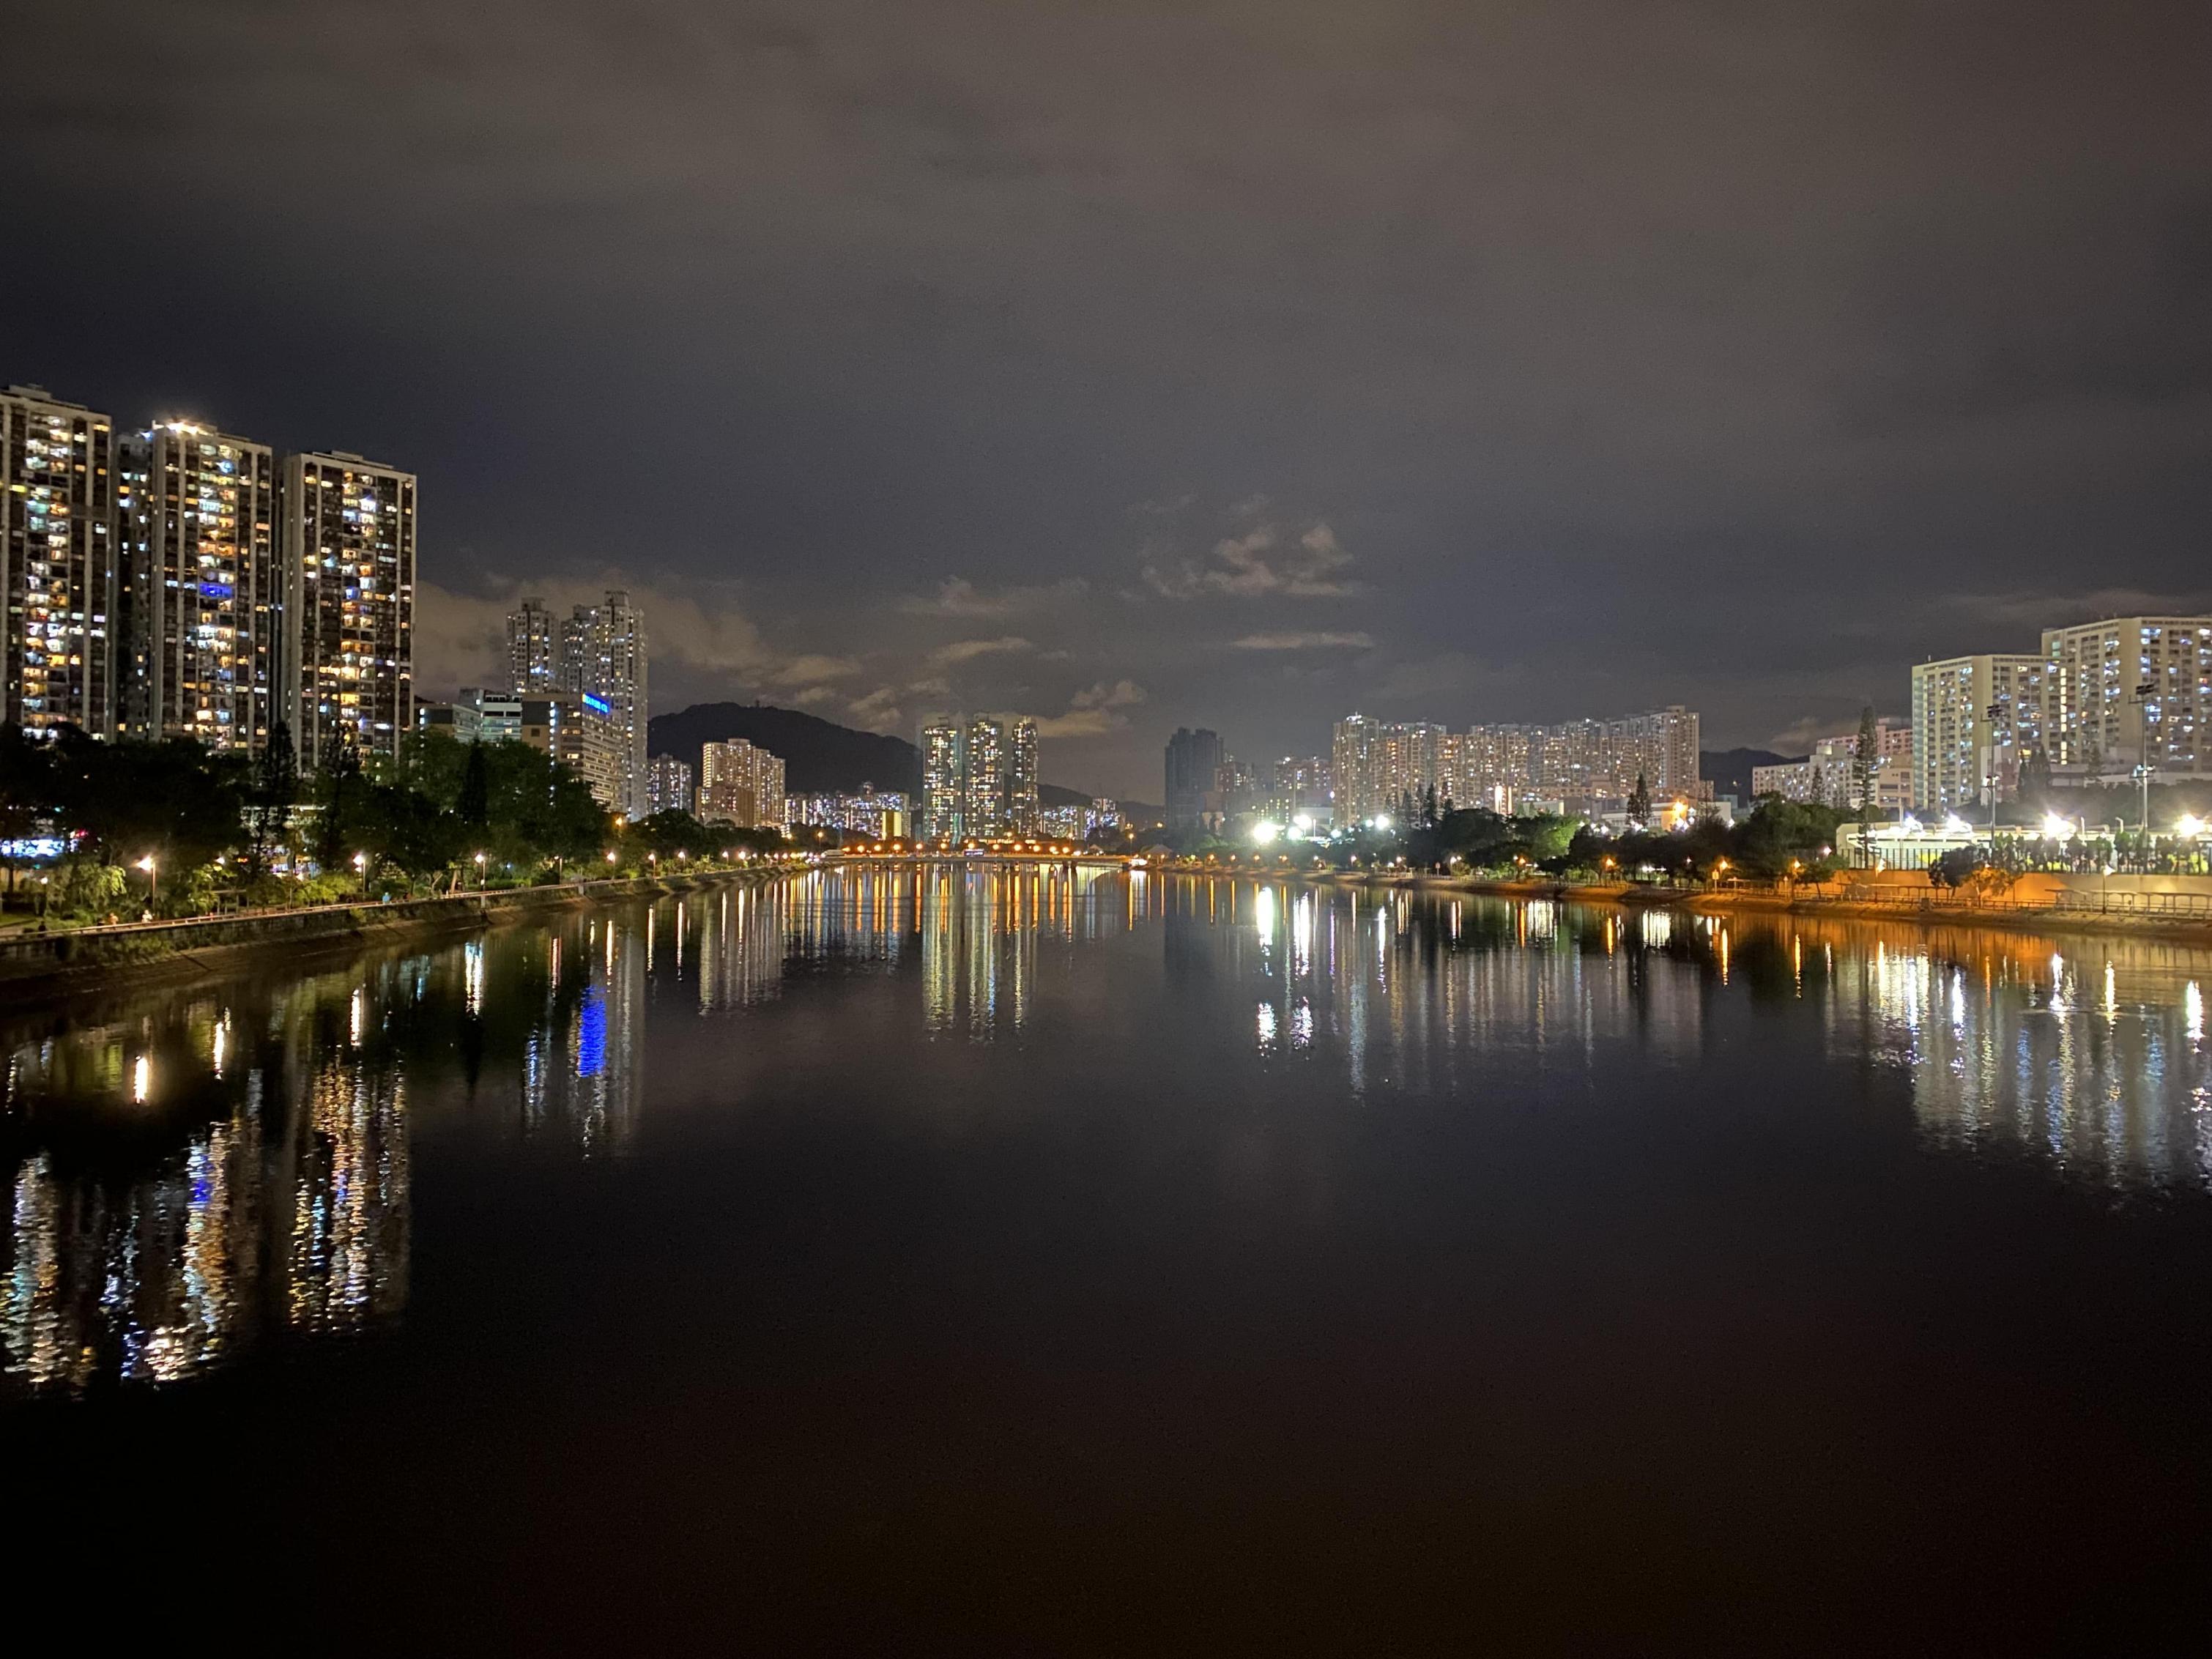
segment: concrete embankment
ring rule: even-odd
[[[380,904],[337,905],[16,935],[0,940],[0,1006],[33,1003],[124,983],[177,982],[228,972],[279,956],[286,960],[337,957],[445,934],[472,932],[499,922],[599,901],[690,890],[703,887],[772,878],[773,872],[738,870],[630,879],[606,879]]]
[[[2020,878],[2001,894],[1933,887],[1920,872],[1879,873],[1884,879],[1837,882],[1781,890],[1750,887],[1688,888],[1634,883],[1580,884],[1559,880],[1415,875],[1355,878],[1340,873],[1304,878],[1316,883],[1379,891],[1397,888],[1680,909],[1699,915],[1767,914],[1847,920],[1992,927],[2032,933],[2101,933],[2154,938],[2193,945],[2212,945],[2212,878],[2035,874]]]

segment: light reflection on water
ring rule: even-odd
[[[266,976],[134,996],[2,1026],[9,1190],[0,1328],[11,1384],[39,1390],[183,1378],[259,1348],[371,1329],[400,1315],[408,1299],[415,1133],[445,1114],[488,1119],[516,1152],[575,1160],[635,1155],[647,1130],[648,1055],[693,1073],[756,1036],[763,1005],[810,994],[810,979],[870,981],[850,1064],[870,1064],[871,1021],[890,1022],[990,1065],[1020,1065],[1025,1047],[1083,1042],[1099,997],[1152,998],[1211,1021],[1175,1030],[1176,1066],[1231,1082],[1251,1068],[1304,1067],[1370,1107],[1401,1092],[1449,1095],[1479,1109],[1624,1063],[1649,1075],[1698,1068],[1716,1042],[1771,1042],[1777,1066],[1868,1067],[1903,1079],[1921,1141],[1937,1154],[2023,1153],[2069,1178],[2112,1186],[2212,1188],[2212,1076],[2203,1001],[2212,957],[2148,942],[1676,914],[1085,871],[945,867],[818,872],[770,886],[709,889],[656,904],[583,911],[334,973]]]

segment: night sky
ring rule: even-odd
[[[1468,722],[1618,714],[1679,700],[1703,712],[1707,744],[1794,744],[1874,703],[1905,714],[1911,660],[2033,644],[2038,627],[2120,610],[2212,605],[2212,5],[2176,3],[1483,3],[811,0],[810,4],[73,2],[11,11],[0,38],[0,380],[35,380],[131,423],[187,412],[280,447],[353,448],[423,475],[420,684],[433,694],[485,676],[505,600],[525,590],[567,602],[618,580],[649,608],[656,708],[753,696],[905,735],[938,708],[1027,710],[1046,719],[1048,778],[1157,799],[1165,733],[1202,722],[1246,756],[1320,751],[1341,712]]]

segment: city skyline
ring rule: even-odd
[[[741,28],[706,7],[665,4],[613,40],[586,13],[494,6],[450,23],[403,9],[386,38],[447,66],[371,92],[348,13],[310,0],[280,30],[250,15],[117,1],[16,30],[0,75],[17,117],[0,205],[41,247],[0,272],[0,303],[25,320],[0,372],[118,416],[175,410],[285,449],[344,446],[418,470],[436,514],[422,544],[420,689],[434,697],[475,680],[514,599],[536,592],[563,609],[615,586],[655,618],[655,696],[663,709],[735,693],[902,734],[936,707],[1030,709],[1087,787],[1146,797],[1168,732],[1211,725],[1255,755],[1300,751],[1348,708],[1391,720],[1538,722],[1678,702],[1700,710],[1709,743],[1796,751],[1865,706],[1907,714],[1899,663],[2005,647],[2021,621],[2206,611],[2203,192],[2212,155],[2195,69],[2212,46],[2201,9],[2013,8],[1994,57],[1979,14],[1791,6],[1695,15],[1619,4],[1510,19],[1390,0],[1334,18],[1284,8],[1117,30],[1105,15],[1050,5],[1012,30],[979,0],[858,14],[772,4]],[[381,180],[376,236],[334,176]],[[301,373],[343,341],[346,374]]]

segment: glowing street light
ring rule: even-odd
[[[137,863],[137,867],[149,874],[149,908],[152,908],[158,901],[158,872],[156,857],[150,853],[143,857]]]
[[[2044,836],[2051,839],[2063,840],[2071,836],[2074,827],[2071,821],[2054,812],[2045,815],[2042,825]]]
[[[2203,835],[2206,828],[2205,821],[2194,814],[2185,814],[2177,822],[2176,831],[2184,837],[2194,839]]]
[[[1263,820],[1254,824],[1251,837],[1256,845],[1266,846],[1276,841],[1282,835],[1282,826],[1272,821]]]

